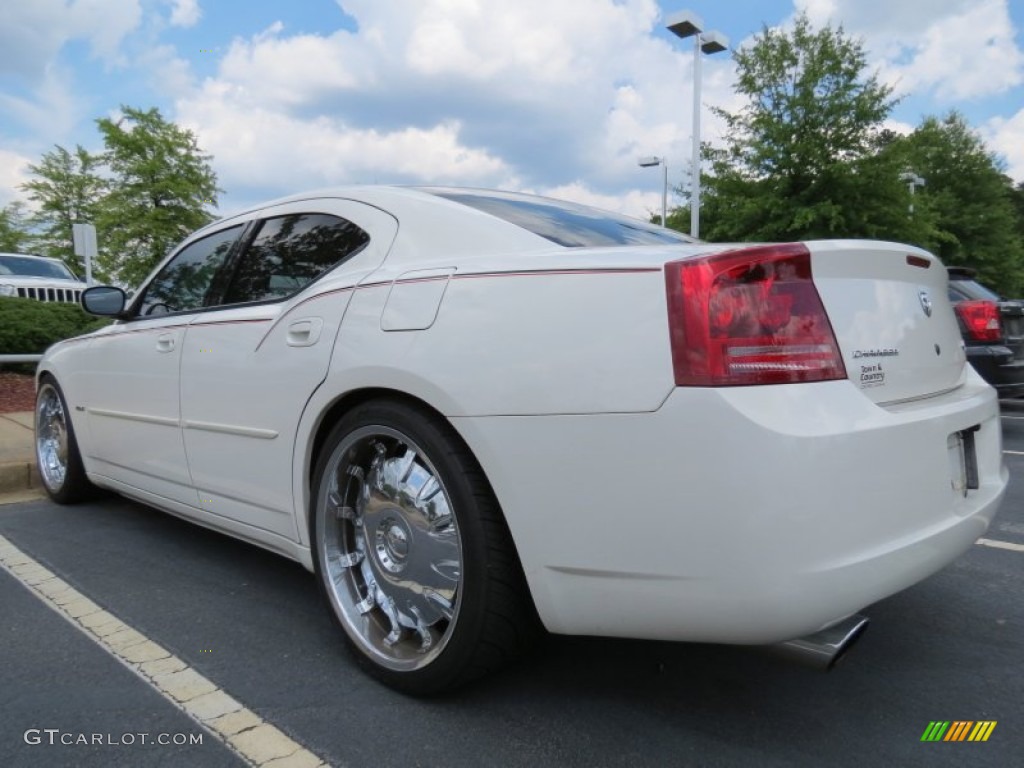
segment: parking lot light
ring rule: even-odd
[[[647,156],[639,159],[638,163],[640,167],[653,167],[661,165],[663,169],[663,185],[662,194],[661,225],[662,227],[666,226],[667,204],[668,175],[667,166],[667,157]]]
[[[669,16],[666,22],[667,29],[681,38],[694,37],[693,104],[692,111],[693,129],[691,171],[691,235],[699,238],[700,180],[700,102],[701,80],[701,53],[710,54],[728,50],[728,37],[717,31],[704,32],[703,19],[692,11],[682,11]]]

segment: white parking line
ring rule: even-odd
[[[1009,550],[1013,551],[1024,552],[1024,545],[1008,542],[983,538],[979,538],[975,543],[979,545]]]
[[[1007,419],[1024,420],[1024,416],[1013,416],[1002,414],[1001,413],[1001,418]]]
[[[0,535],[0,566],[30,590],[46,605],[64,618],[87,637],[131,670],[177,708],[230,748],[250,765],[262,768],[317,768],[328,764],[248,709],[179,658],[124,623],[63,581]]]
[[[1019,455],[1024,456],[1024,451],[1020,451],[1010,450],[1004,449],[1003,452],[1005,454],[1015,455]]]

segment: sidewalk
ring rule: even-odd
[[[38,494],[39,481],[35,466],[34,450],[33,413],[29,411],[0,414],[0,503],[17,500],[24,496],[29,498]],[[5,498],[10,494],[16,494],[18,498]]]

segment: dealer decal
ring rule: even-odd
[[[861,388],[867,388],[885,385],[885,374],[881,363],[868,365],[860,365],[860,384]]]

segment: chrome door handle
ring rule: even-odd
[[[174,350],[175,346],[175,338],[173,334],[163,334],[157,338],[157,350],[160,352],[170,352]]]

